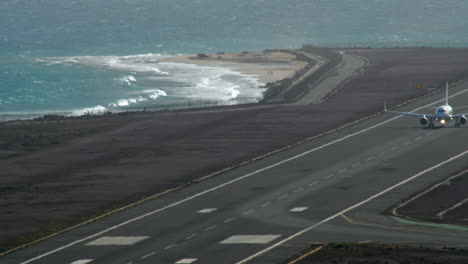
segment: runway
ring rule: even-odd
[[[309,242],[350,241],[373,241],[431,246],[455,246],[468,248],[468,232],[444,230],[428,227],[420,228],[400,223],[389,217],[380,213],[392,205],[415,192],[464,168],[468,162],[467,128],[423,129],[419,127],[418,119],[382,114],[223,174],[201,182],[101,220],[0,258],[0,263],[45,263],[49,264],[120,263],[124,264],[155,263],[279,263],[308,246]],[[421,107],[438,106],[444,101],[440,93],[399,108],[400,111],[432,112]],[[452,106],[466,105],[468,98],[468,83],[462,83],[450,89]]]

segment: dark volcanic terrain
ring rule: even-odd
[[[256,105],[221,107],[193,110],[152,113],[147,112],[49,121],[19,121],[0,124],[0,248],[6,248],[19,243],[25,237],[29,239],[39,232],[47,233],[79,222],[86,218],[159,192],[189,183],[203,176],[248,160],[381,111],[384,99],[392,106],[437,90],[444,86],[446,81],[452,82],[468,77],[468,49],[407,48],[403,49],[352,49],[347,52],[367,58],[370,62],[362,75],[347,83],[320,105]]]

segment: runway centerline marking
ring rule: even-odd
[[[309,231],[342,215],[362,205],[367,203],[372,200],[379,197],[384,194],[397,188],[427,173],[445,165],[446,164],[452,161],[462,157],[468,154],[468,150],[465,151],[446,160],[441,162],[434,166],[424,170],[396,184],[391,186],[378,193],[373,195],[368,198],[349,207],[329,217],[324,219],[319,222],[300,231],[278,242],[273,245],[254,254],[236,263],[237,264],[242,264],[255,258],[297,237]]]
[[[224,187],[266,171],[302,157],[317,151],[336,144],[384,125],[402,117],[402,115],[399,115],[386,120],[361,130],[352,133],[301,153],[273,164],[257,170],[221,184],[173,203],[128,220],[93,234],[69,243],[65,245],[49,251],[32,258],[20,263],[21,264],[27,264],[78,244],[91,239],[95,238],[104,234],[135,222],[147,217],[174,207],[195,199],[208,193],[215,191]],[[441,102],[445,102],[445,98],[443,98],[432,102],[423,106],[411,110],[410,112],[414,112]],[[449,98],[455,97],[468,91],[468,88],[461,91],[450,95]]]
[[[286,194],[277,198],[279,200],[281,200],[289,196],[287,195],[289,194]]]
[[[324,178],[324,179],[328,179],[334,177],[335,175],[336,174],[332,174],[330,175],[329,175],[325,177]]]
[[[391,150],[395,150],[399,148],[399,146],[395,146],[391,148]]]
[[[352,168],[354,168],[359,166],[362,164],[359,162],[357,163],[353,165],[352,164]]]
[[[371,158],[370,156],[367,160],[368,161],[370,161],[376,158],[373,156]]]
[[[271,202],[269,202],[262,204],[261,207],[265,207],[271,204]]]
[[[416,138],[413,140],[417,141],[423,138],[420,136]]]
[[[340,174],[341,174],[347,171],[349,169],[344,169],[342,170],[341,170],[337,173]]]
[[[247,215],[255,211],[254,209],[247,211],[242,213],[242,215]]]

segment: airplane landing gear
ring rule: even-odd
[[[461,125],[458,121],[456,124],[455,122],[455,127],[460,128],[461,126]]]

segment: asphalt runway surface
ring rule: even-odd
[[[110,263],[114,264],[147,263],[278,263],[305,248],[312,242],[342,241],[347,242],[372,241],[414,244],[424,246],[452,246],[468,248],[468,232],[425,227],[421,228],[401,224],[380,213],[403,198],[463,168],[468,162],[467,128],[421,129],[416,118],[401,117],[386,113],[223,174],[93,223],[0,258],[0,263],[38,263],[57,264]],[[421,107],[438,106],[444,101],[438,93],[403,107],[398,111],[432,112]],[[468,98],[468,83],[462,83],[450,89],[452,106],[465,105]],[[352,220],[356,215],[369,220],[367,224],[359,224]]]

